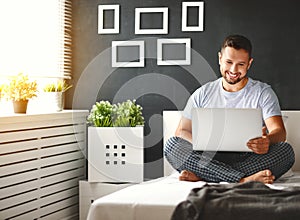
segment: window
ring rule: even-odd
[[[7,76],[15,75],[21,72],[37,78],[71,78],[71,0],[16,0],[2,0],[0,3],[0,25],[1,29],[0,46],[0,82],[4,81]]]

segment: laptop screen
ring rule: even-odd
[[[252,151],[245,145],[250,139],[258,137],[262,135],[262,114],[260,109],[244,108],[194,108],[192,111],[192,126],[193,148],[194,150],[205,151],[236,151],[243,152]]]

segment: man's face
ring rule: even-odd
[[[221,51],[223,52],[219,52],[219,59],[220,71],[222,76],[228,84],[233,85],[234,85],[244,80],[246,76],[247,71],[250,67],[253,60],[252,57],[250,60],[248,52],[243,49],[237,50],[231,47],[226,47],[226,48]]]

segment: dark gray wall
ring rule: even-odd
[[[114,0],[75,0],[73,4],[73,82],[75,86],[68,94],[67,107],[90,109],[95,100],[109,100],[113,102],[123,101],[128,98],[137,100],[144,108],[144,115],[146,120],[145,133],[145,167],[146,177],[153,178],[162,174],[162,121],[161,116],[163,109],[182,109],[189,94],[202,84],[219,76],[217,53],[224,37],[233,33],[243,34],[252,40],[254,49],[253,54],[254,62],[249,72],[249,76],[271,84],[278,96],[283,109],[300,109],[300,103],[299,99],[300,89],[298,85],[300,80],[300,72],[298,68],[300,61],[300,21],[299,17],[300,1],[290,0],[281,1],[277,0],[205,0],[205,23],[203,32],[181,32],[181,1],[177,0]],[[156,38],[191,38],[192,46],[192,64],[188,66],[157,66],[156,61]],[[138,7],[169,7],[169,32],[165,35],[134,35],[134,9]],[[112,40],[132,40],[141,39],[145,41],[146,58],[145,67],[141,68],[111,68],[111,53],[110,48]],[[97,27],[98,4],[120,4],[120,34],[113,34],[99,35]],[[147,21],[150,26],[152,21]]]

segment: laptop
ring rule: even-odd
[[[247,141],[253,138],[260,137],[262,134],[262,114],[260,109],[244,108],[192,108],[192,125],[193,149],[200,151],[221,151],[244,152],[248,152],[252,151],[246,146]]]

